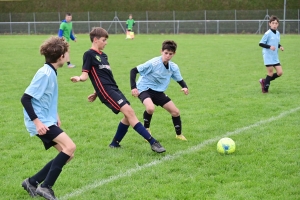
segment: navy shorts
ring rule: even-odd
[[[104,91],[101,92],[104,92],[106,98],[103,97],[103,95],[98,95],[100,101],[113,111],[116,115],[117,114],[120,112],[121,107],[125,105],[126,104],[130,105],[130,103],[123,94],[117,87],[108,86],[104,86]]]
[[[281,66],[281,64],[279,63],[275,64],[266,65],[266,67],[272,67]]]
[[[49,130],[45,133],[47,134],[41,135],[37,135],[42,141],[46,150],[47,150],[58,143],[56,143],[52,140],[54,139],[60,134],[64,132],[64,131],[57,126],[55,125],[53,125],[49,127],[48,126]]]
[[[138,96],[142,103],[143,103],[143,101],[147,98],[151,98],[152,102],[157,106],[161,106],[162,107],[171,100],[164,92],[158,92],[151,89],[146,90],[148,91],[144,91]]]

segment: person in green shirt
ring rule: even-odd
[[[72,26],[72,17],[71,13],[66,13],[65,20],[62,20],[58,33],[59,38],[60,37],[64,37],[67,42],[69,42],[71,38],[74,42],[76,42],[76,38],[73,33]],[[70,58],[70,50],[68,50],[68,52],[66,54],[67,64],[69,68],[73,68],[76,66],[72,64],[71,65]]]
[[[132,14],[129,14],[129,18],[126,22],[126,35],[127,33],[126,38],[127,40],[127,35],[129,34],[130,35],[131,30],[132,32],[133,27],[135,24],[135,22],[133,18],[132,19]],[[132,36],[131,39],[133,39]]]

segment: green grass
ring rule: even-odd
[[[162,199],[175,200],[180,199],[245,200],[268,199],[300,199],[299,146],[300,135],[298,66],[299,62],[298,35],[286,35],[281,37],[281,43],[285,48],[285,52],[278,52],[284,73],[282,77],[273,81],[268,94],[262,94],[258,80],[266,75],[266,71],[262,60],[261,49],[258,45],[262,35],[137,35],[133,41],[125,39],[125,35],[110,35],[105,51],[120,89],[124,92],[141,121],[144,108],[140,101],[130,95],[129,76],[130,69],[160,54],[161,42],[166,39],[174,39],[178,44],[178,50],[173,60],[180,66],[181,72],[190,89],[190,95],[186,96],[180,92],[180,87],[176,82],[172,81],[166,93],[170,96],[180,110],[183,124],[183,133],[188,138],[187,142],[176,140],[170,115],[158,106],[152,120],[151,130],[153,134],[168,151],[163,154],[157,154],[151,151],[149,145],[131,128],[122,142],[122,149],[109,149],[108,146],[123,115],[115,115],[98,101],[89,104],[86,98],[93,90],[90,81],[75,84],[70,81],[70,76],[81,74],[82,55],[91,45],[87,35],[78,35],[78,43],[71,43],[71,61],[78,66],[73,69],[63,68],[58,70],[59,92],[59,112],[62,122],[62,128],[73,139],[77,146],[74,160],[65,166],[54,187],[56,195],[61,199],[91,200],[98,199]],[[22,180],[33,174],[58,153],[53,149],[45,151],[40,141],[36,137],[30,138],[24,126],[20,99],[38,68],[43,65],[44,59],[39,53],[39,46],[49,35],[37,36],[0,36],[1,74],[1,112],[0,173],[1,181],[0,185],[1,199],[31,199],[21,187]],[[225,156],[219,155],[216,150],[217,140],[226,136],[231,137],[236,143],[237,150],[234,154]]]

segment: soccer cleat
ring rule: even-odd
[[[269,92],[265,90],[265,79],[260,79],[259,81],[261,85],[262,93],[267,93]]]
[[[57,199],[54,194],[54,190],[53,192],[52,188],[38,186],[36,190],[36,192],[38,195],[43,197],[48,200],[57,200]]]
[[[162,153],[166,151],[164,148],[165,147],[162,147],[158,141],[155,141],[151,146],[152,151],[155,151],[157,153]]]
[[[68,64],[68,68],[74,68],[75,66],[76,65],[70,64]]]
[[[118,144],[119,145],[114,145],[110,144],[109,147],[112,148],[120,148],[122,146]]]
[[[26,190],[31,197],[35,197],[37,196],[36,189],[37,189],[34,185],[30,184],[29,179],[28,177],[27,179],[26,179],[21,183],[23,184],[21,184],[24,189],[25,190]]]
[[[181,133],[180,135],[176,135],[176,137],[177,139],[186,141],[188,140],[184,137],[186,136],[183,136]]]

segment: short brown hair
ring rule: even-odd
[[[269,23],[271,23],[273,21],[277,21],[279,24],[279,18],[274,15],[272,15],[269,19]]]
[[[40,54],[45,56],[45,61],[51,63],[56,63],[58,59],[68,51],[69,45],[64,39],[65,38],[60,38],[57,36],[53,36],[44,41],[40,47]]]
[[[100,27],[95,27],[91,30],[90,35],[90,39],[92,43],[95,37],[99,39],[99,38],[103,37],[108,38],[108,32],[104,29]]]
[[[177,48],[177,46],[176,42],[175,42],[172,40],[167,40],[163,42],[162,47],[162,51],[167,50],[175,53]]]

